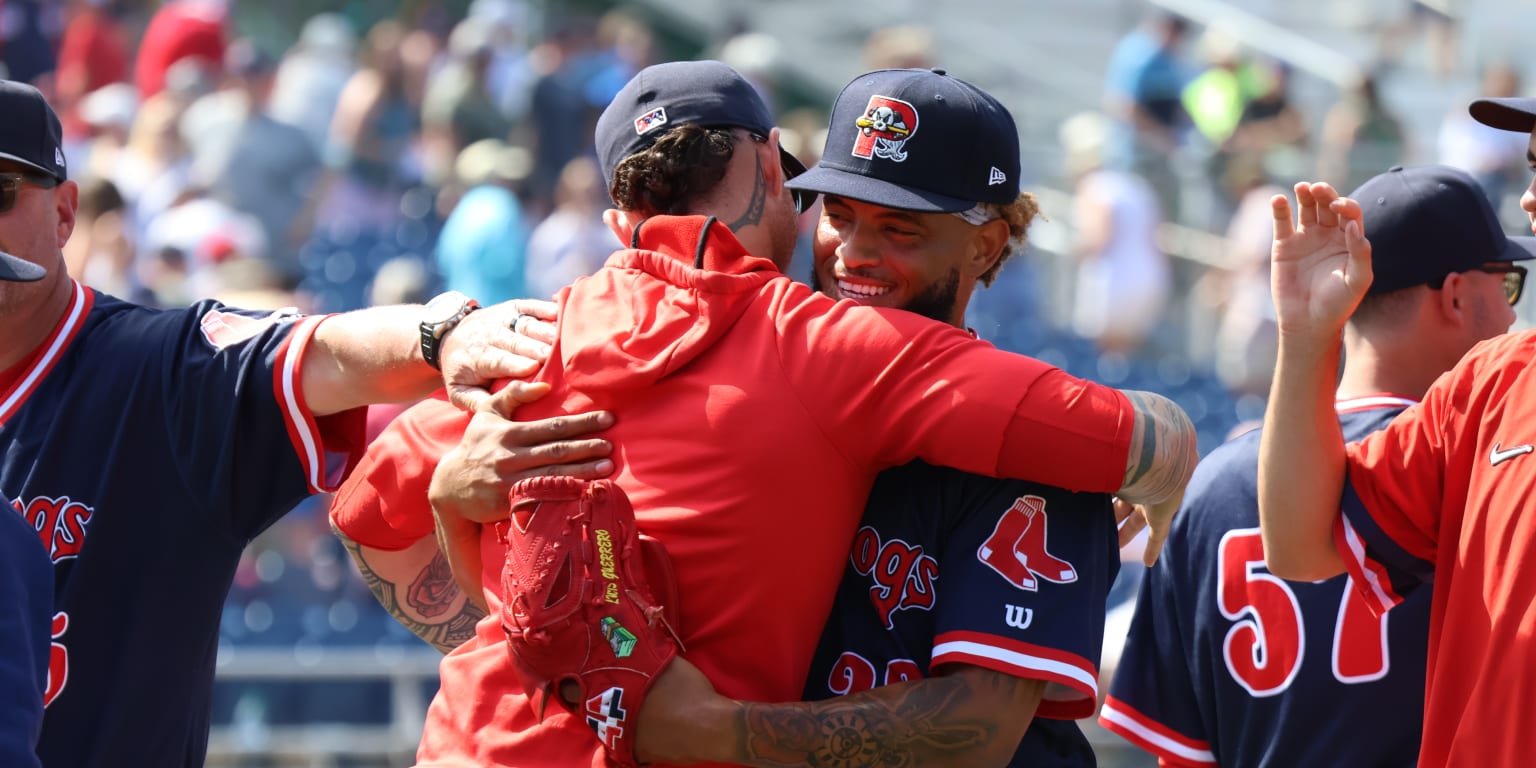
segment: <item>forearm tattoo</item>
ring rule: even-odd
[[[1192,423],[1182,408],[1164,396],[1149,392],[1126,390],[1126,394],[1135,412],[1135,421],[1124,479],[1124,484],[1119,494],[1124,500],[1139,503],[1155,503],[1168,498],[1187,482],[1198,460],[1197,436]]]
[[[972,698],[975,681],[954,676],[925,679],[918,684],[895,686],[822,701],[781,704],[741,704],[735,761],[764,766],[806,765],[818,768],[897,767],[943,764],[973,751],[985,748],[998,731],[997,723],[966,711],[963,703]],[[1017,684],[1017,679],[1001,677],[986,684],[996,686]]]
[[[369,565],[359,545],[338,531],[338,538],[349,553],[369,590],[390,615],[417,636],[443,653],[449,652],[473,636],[476,624],[486,613],[467,599],[459,600],[462,594],[453,577],[446,558],[438,551],[427,565],[404,589],[403,601],[398,593],[401,585],[382,577]],[[456,601],[462,603],[456,613],[450,613]],[[422,621],[414,616],[426,617],[432,621]],[[408,606],[414,614],[405,612]]]

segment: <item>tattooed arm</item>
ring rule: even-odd
[[[1196,435],[1192,422],[1180,406],[1163,396],[1150,392],[1126,390],[1125,394],[1134,409],[1135,419],[1123,486],[1116,494],[1120,499],[1135,504],[1136,517],[1122,528],[1122,544],[1143,527],[1151,528],[1142,560],[1149,567],[1153,565],[1168,534],[1173,517],[1180,507],[1185,489],[1199,459]]]
[[[367,586],[386,611],[413,633],[442,652],[447,653],[472,636],[476,624],[486,613],[467,599],[456,583],[450,570],[433,537],[427,536],[404,550],[394,551],[365,547],[350,539],[333,525],[333,530],[351,556]]]
[[[679,658],[655,684],[641,713],[638,751],[643,761],[679,763],[722,762],[764,767],[799,766],[830,768],[929,766],[1005,766],[1014,755],[1043,695],[1045,681],[1022,679],[979,667],[956,665],[947,675],[885,686],[856,694],[819,701],[770,704],[733,701],[717,694],[696,668]]]

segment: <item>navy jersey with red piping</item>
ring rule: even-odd
[[[1142,580],[1136,612],[1099,722],[1142,748],[1177,766],[1413,766],[1417,764],[1423,705],[1430,599],[1423,593],[1386,616],[1376,616],[1344,574],[1318,583],[1283,581],[1269,574],[1264,562],[1257,507],[1258,430],[1216,448],[1197,468],[1160,559]],[[1345,439],[1354,441],[1383,428],[1413,401],[1393,395],[1341,401],[1337,405]]]
[[[1107,494],[1076,493],[1034,483],[988,478],[917,461],[880,473],[872,491],[807,682],[806,699],[817,700],[929,675],[932,669],[951,663],[973,664],[1020,677],[1051,681],[1036,717],[1010,766],[1093,766],[1093,752],[1072,719],[1089,716],[1094,710],[1107,595],[1119,568],[1114,517]]]
[[[201,766],[205,758],[219,616],[245,544],[313,491],[333,488],[361,450],[363,409],[316,420],[302,401],[299,361],[321,318],[232,310],[209,301],[181,310],[153,311],[77,286],[61,324],[28,359],[3,375],[0,402],[0,484],[10,495],[8,502],[38,534],[52,561],[55,598],[49,685],[39,755],[48,768],[107,765]]]
[[[50,646],[49,627],[52,614],[52,571],[48,560],[34,532],[18,516],[0,513],[0,676],[0,764],[12,768],[35,768],[39,766],[35,748],[41,725]]]

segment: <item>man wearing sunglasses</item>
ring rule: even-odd
[[[1424,589],[1412,595],[1385,620],[1372,615],[1344,575],[1316,583],[1280,582],[1262,571],[1257,496],[1260,433],[1248,433],[1220,447],[1201,460],[1167,545],[1178,554],[1151,567],[1141,584],[1136,612],[1102,715],[1102,724],[1172,765],[1327,765],[1414,766],[1418,759],[1430,601]],[[1335,392],[1334,409],[1346,439],[1357,440],[1384,427],[1478,342],[1505,333],[1515,318],[1511,305],[1519,298],[1526,270],[1513,262],[1532,259],[1536,238],[1505,238],[1481,187],[1464,171],[1443,167],[1393,168],[1369,180],[1350,196],[1360,201],[1374,253],[1375,279],[1344,327],[1344,369]],[[1391,722],[1391,730],[1361,729],[1361,722]],[[1371,714],[1371,721],[1337,717],[1341,711]]]
[[[447,383],[454,391],[531,368],[501,345],[519,343],[506,329],[518,312],[540,312],[541,301],[471,311],[475,304],[455,293],[429,307],[385,307],[326,317],[236,310],[207,300],[184,309],[150,310],[92,290],[68,276],[61,251],[75,226],[79,187],[68,178],[57,116],[37,88],[0,79],[0,252],[0,272],[29,280],[0,280],[0,486],[51,562],[55,609],[42,645],[51,659],[37,756],[50,768],[91,765],[198,766],[204,759],[218,628],[225,597],[245,544],[310,494],[335,488],[361,453],[365,404],[416,399]],[[7,590],[0,604],[21,606],[22,595]],[[462,399],[490,398],[483,389]]]
[[[1536,478],[1536,434],[1531,362],[1536,333],[1507,334],[1477,346],[1429,388],[1420,402],[1381,430],[1347,446],[1318,396],[1336,369],[1338,328],[1369,285],[1390,278],[1395,247],[1439,257],[1454,274],[1427,282],[1437,310],[1465,317],[1470,328],[1481,305],[1485,327],[1497,327],[1520,292],[1525,271],[1513,262],[1531,258],[1532,238],[1504,238],[1491,214],[1464,205],[1438,204],[1414,239],[1395,239],[1370,224],[1381,193],[1341,199],[1327,184],[1297,184],[1299,223],[1293,222],[1288,201],[1276,197],[1272,283],[1282,343],[1260,451],[1258,497],[1266,560],[1272,573],[1283,578],[1313,580],[1349,572],[1357,599],[1389,621],[1427,590],[1431,605],[1418,766],[1526,765],[1536,741],[1529,725],[1536,698],[1536,652],[1530,620],[1536,589],[1531,570],[1532,481]],[[1494,127],[1529,132],[1536,126],[1536,100],[1500,99],[1474,102],[1471,116]],[[1371,721],[1365,732],[1404,739],[1407,715]],[[1520,203],[1536,224],[1535,181]],[[1416,345],[1423,354],[1434,350],[1433,338],[1423,338]]]

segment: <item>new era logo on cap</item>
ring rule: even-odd
[[[988,185],[993,186],[1000,184],[1006,183],[1008,175],[993,165],[989,172]]]

